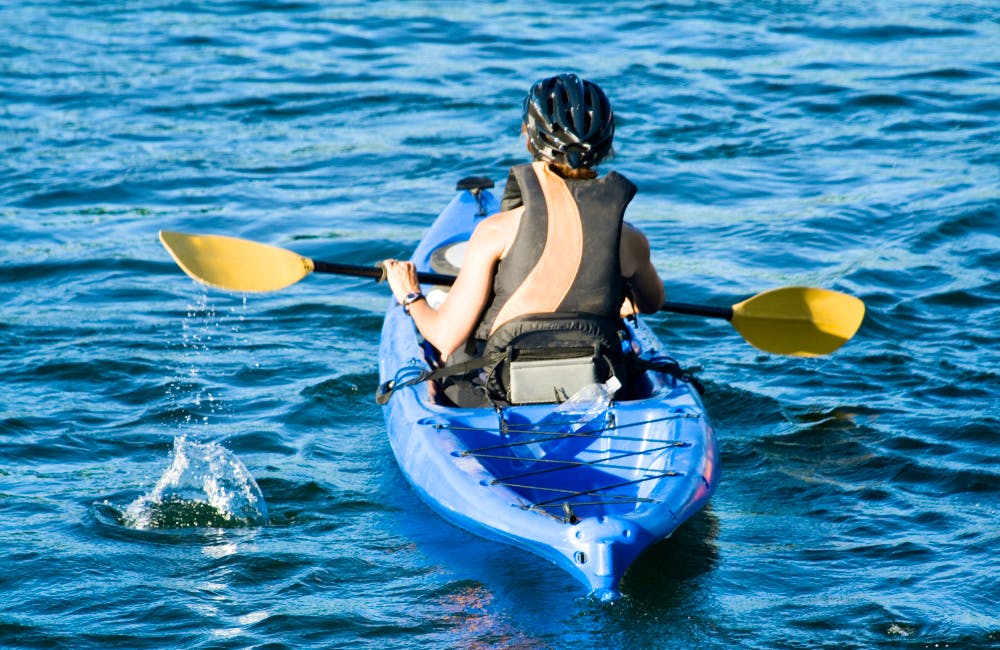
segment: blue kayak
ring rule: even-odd
[[[385,316],[380,345],[379,380],[399,386],[383,406],[389,440],[401,471],[424,502],[451,523],[480,536],[516,546],[554,562],[583,583],[591,594],[604,600],[619,597],[622,578],[635,559],[652,544],[667,537],[706,503],[717,485],[718,455],[713,431],[695,387],[678,374],[658,369],[646,370],[642,395],[635,399],[591,403],[589,409],[566,409],[566,404],[537,404],[487,408],[461,408],[447,405],[438,398],[431,382],[403,384],[432,368],[434,351],[421,338],[408,315],[392,300]],[[481,219],[500,210],[496,195],[485,189],[461,190],[434,222],[411,258],[420,272],[457,272],[463,245]],[[659,369],[667,358],[656,336],[639,319],[627,319],[634,351]]]

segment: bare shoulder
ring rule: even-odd
[[[632,292],[632,300],[641,313],[653,313],[659,309],[664,299],[664,290],[663,283],[652,262],[649,242],[645,235],[637,228],[624,222],[621,237],[620,255],[622,274],[629,282]]]
[[[475,249],[481,251],[488,251],[496,258],[501,258],[508,248],[518,227],[523,207],[494,214],[481,221],[476,227],[470,239],[470,249]]]
[[[623,250],[627,247],[628,253],[637,253],[641,254],[644,250],[647,256],[649,253],[649,245],[648,240],[641,230],[628,222],[623,222],[622,227],[622,238]]]
[[[649,265],[650,255],[649,243],[645,235],[637,228],[627,222],[623,222],[619,252],[622,275],[626,278],[631,278],[643,267]]]
[[[490,234],[494,234],[505,231],[515,224],[519,222],[523,208],[517,208],[515,209],[497,213],[486,218],[477,225],[474,233]]]

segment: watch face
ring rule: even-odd
[[[413,303],[422,298],[423,298],[423,294],[419,291],[409,293],[404,299],[401,304],[404,310],[409,314],[409,306]]]

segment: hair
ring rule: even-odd
[[[565,179],[574,180],[589,180],[597,177],[598,175],[596,168],[590,167],[584,167],[574,168],[564,163],[552,162],[548,162],[549,168],[553,170],[556,174]]]

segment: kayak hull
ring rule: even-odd
[[[383,407],[389,440],[401,471],[423,501],[448,521],[479,536],[515,545],[551,561],[579,580],[595,597],[617,598],[625,571],[646,547],[668,536],[707,502],[717,483],[718,468],[715,438],[698,394],[690,384],[666,373],[647,371],[648,398],[615,402],[577,422],[551,422],[557,405],[514,406],[505,408],[459,408],[438,404],[428,381],[398,388]],[[495,213],[499,208],[493,193],[461,191],[434,222],[412,257],[419,271],[431,271],[431,257],[448,246],[466,241],[483,214]],[[428,369],[427,349],[408,315],[392,300],[385,315],[380,346],[379,380],[398,385]],[[662,347],[648,328],[638,321],[629,323],[636,346],[646,358],[663,357]]]

